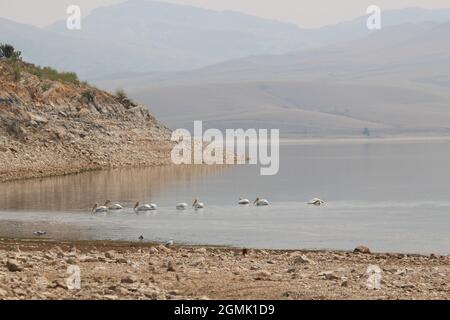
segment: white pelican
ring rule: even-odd
[[[134,207],[134,211],[136,212],[147,211],[155,210],[157,209],[157,205],[152,203],[148,204],[145,204],[141,206],[139,206],[139,202],[137,202]]]
[[[307,203],[310,205],[320,206],[325,203],[324,201],[318,198],[314,198],[312,199]]]
[[[98,203],[95,203],[94,207],[92,209],[92,213],[101,213],[108,212],[108,209],[107,205],[109,204],[109,200],[108,202],[107,200],[103,206],[99,206]]]
[[[254,202],[255,205],[258,206],[268,206],[269,204],[269,202],[265,199],[256,198],[256,200]]]
[[[36,231],[32,233],[37,236],[42,236],[47,234],[47,232],[45,231]]]
[[[183,210],[187,209],[188,205],[187,203],[179,203],[176,205],[176,209],[179,210]]]
[[[250,203],[251,202],[247,199],[243,198],[239,198],[238,204],[241,205],[249,205]]]
[[[108,200],[105,204],[106,205],[104,206],[109,205],[108,207],[109,210],[122,210],[123,208],[123,206],[119,204],[115,203],[117,204],[114,204],[110,205],[108,204],[112,201]]]
[[[195,200],[192,206],[195,209],[200,209],[204,208],[204,203],[198,201],[198,199],[195,199]]]

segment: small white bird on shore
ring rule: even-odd
[[[134,207],[134,211],[136,212],[149,211],[155,210],[157,209],[157,205],[152,203],[148,204],[145,204],[141,206],[139,202],[137,202]]]
[[[195,209],[200,209],[204,208],[204,204],[203,202],[199,202],[198,199],[195,199],[193,205],[191,206]]]
[[[167,242],[165,244],[166,247],[169,247],[174,245],[174,242],[172,238],[171,240],[170,240]]]
[[[254,202],[255,205],[258,206],[269,206],[269,202],[265,199],[260,199],[258,196]]]
[[[179,203],[176,205],[176,209],[179,210],[183,210],[187,209],[188,205],[187,203]]]
[[[310,200],[307,204],[311,205],[320,206],[324,204],[325,202],[322,200],[318,198],[314,198]]]
[[[238,204],[241,205],[249,205],[250,203],[251,202],[247,199],[243,198],[239,198]]]

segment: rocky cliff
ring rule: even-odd
[[[23,178],[65,174],[89,170],[128,166],[142,166],[168,164],[170,151],[170,130],[156,120],[145,107],[135,104],[123,95],[113,95],[77,81],[67,82],[33,72],[38,67],[22,62],[13,62],[0,58],[0,181]]]

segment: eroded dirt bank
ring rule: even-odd
[[[37,68],[24,62],[14,62],[0,59],[0,181],[75,173],[88,170],[135,166],[148,166],[168,164],[170,160],[170,130],[160,123],[151,115],[146,107],[139,105],[128,99],[124,93],[113,94],[102,91],[83,83],[70,83],[37,76],[31,73]],[[21,72],[17,76],[17,67]]]

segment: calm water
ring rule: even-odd
[[[46,230],[49,238],[76,239],[111,239],[136,240],[141,233],[147,240],[165,241],[172,238],[179,243],[226,245],[268,248],[316,248],[351,249],[362,243],[378,251],[389,251],[450,253],[450,142],[418,143],[397,143],[313,144],[283,143],[280,150],[280,174],[269,177],[259,176],[259,167],[248,165],[226,167],[196,166],[117,170],[0,184],[0,236],[33,237],[33,231]],[[129,208],[119,212],[91,215],[90,210],[95,202],[102,202],[107,199],[124,204]],[[257,195],[271,201],[271,207],[239,207],[235,204],[240,196],[254,200]],[[177,211],[174,207],[177,202],[190,202],[197,196],[207,205],[205,209],[198,211],[191,210]],[[156,212],[135,215],[131,208],[137,200],[143,202],[155,202],[160,206]],[[310,207],[304,203],[314,197],[321,197],[328,202],[324,207]]]

